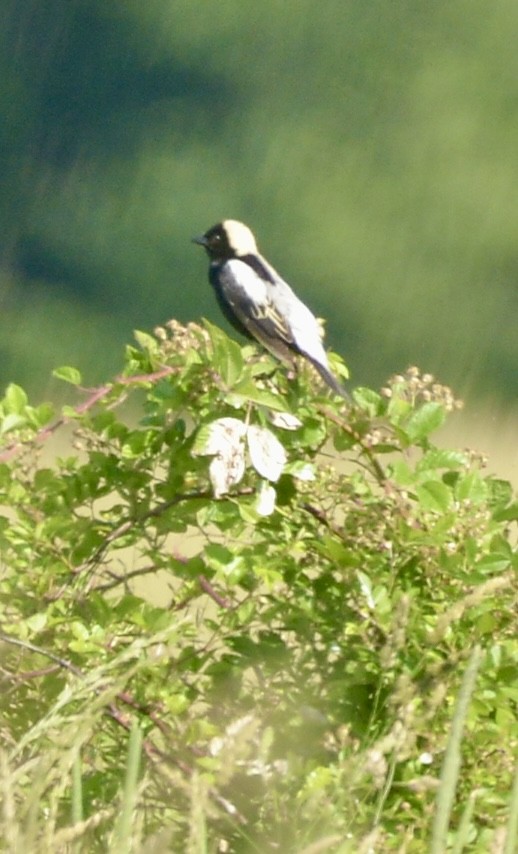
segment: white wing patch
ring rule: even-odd
[[[246,263],[238,259],[230,259],[225,264],[233,279],[236,285],[240,287],[252,302],[258,304],[263,304],[267,302],[269,295],[268,290],[269,284],[258,276],[256,272]]]

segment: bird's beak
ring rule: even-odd
[[[207,245],[207,240],[205,236],[203,235],[199,235],[201,236],[196,236],[192,238],[192,242],[196,244],[200,245],[204,247]]]

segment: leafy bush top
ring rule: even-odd
[[[138,347],[128,347],[124,373],[54,419],[50,406],[31,407],[22,389],[10,385],[1,406],[1,613],[4,821],[4,844],[54,852],[80,838],[89,850],[135,850],[145,842],[156,850],[284,851],[440,850],[446,839],[468,850],[484,850],[509,833],[518,805],[508,806],[518,737],[518,611],[516,607],[516,555],[512,533],[518,512],[509,484],[486,475],[482,458],[472,452],[440,449],[430,438],[456,404],[450,391],[415,369],[392,379],[381,394],[358,388],[351,406],[314,390],[317,380],[306,365],[294,379],[252,346],[240,347],[216,327],[172,324],[151,336],[138,333]],[[454,756],[455,721],[463,732],[461,773],[454,772],[451,801],[445,804],[447,758]],[[71,452],[49,463],[44,454],[47,438],[72,427]],[[473,676],[463,717],[454,706],[468,658]],[[79,387],[79,372],[63,367],[56,374]],[[334,369],[345,375],[345,367],[334,357]],[[144,762],[137,773],[141,737]]]

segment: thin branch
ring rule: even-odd
[[[56,663],[61,668],[66,669],[73,673],[79,677],[84,678],[82,673],[79,668],[75,667],[71,662],[27,641],[16,638],[2,632],[0,632],[0,641],[41,655]]]
[[[232,609],[232,603],[227,599],[226,599],[219,594],[217,592],[213,587],[205,576],[202,573],[198,578],[199,584],[203,591],[207,593],[219,606],[225,609]]]
[[[72,571],[74,575],[78,575],[86,569],[98,563],[109,546],[116,540],[123,536],[135,525],[139,525],[146,522],[150,519],[160,517],[171,508],[181,503],[192,500],[202,500],[213,499],[213,494],[210,489],[177,494],[167,501],[161,503],[140,515],[136,515],[124,521],[111,531],[90,557]],[[240,496],[253,494],[255,490],[251,487],[246,487],[233,494],[233,496]]]
[[[59,672],[60,666],[57,664],[53,665],[49,665],[48,667],[20,673],[9,674],[15,681],[22,682],[26,682],[36,678],[40,678],[46,676]]]
[[[28,439],[21,440],[13,443],[0,454],[0,462],[7,462],[24,448],[36,444],[42,444],[48,439],[61,427],[68,423],[74,421],[74,416],[79,416],[84,414],[110,393],[117,385],[126,386],[135,385],[145,382],[153,383],[175,372],[173,367],[165,367],[152,373],[128,376],[118,375],[113,382],[93,389],[80,389],[87,392],[91,395],[84,402],[73,407],[73,416],[62,416],[49,425],[43,427]]]
[[[135,516],[125,520],[112,530],[89,558],[73,570],[73,575],[78,575],[86,569],[98,563],[106,551],[113,542],[126,534],[134,525],[144,523],[150,519],[158,517],[174,506],[184,501],[193,500],[204,500],[212,497],[212,493],[208,489],[190,493],[179,493],[169,500],[157,505],[139,516]]]
[[[302,503],[302,509],[308,513],[319,522],[325,526],[329,530],[343,540],[345,539],[343,533],[339,527],[329,520],[324,511],[320,508],[316,507],[308,502]]]
[[[338,426],[353,439],[360,448],[362,453],[368,460],[372,467],[372,471],[380,485],[384,485],[387,479],[387,475],[375,455],[373,449],[366,444],[361,436],[349,426],[350,425],[335,413],[325,407],[319,407],[319,411],[331,421]]]
[[[106,592],[126,583],[134,578],[151,574],[155,574],[160,570],[153,566],[148,566],[128,571],[125,573],[120,575],[110,570],[106,570],[106,574],[110,577],[111,580],[96,586],[96,591]]]

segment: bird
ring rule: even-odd
[[[218,303],[225,317],[235,329],[249,339],[254,339],[282,362],[292,367],[296,355],[304,356],[314,367],[329,387],[337,394],[349,401],[348,393],[331,371],[323,343],[323,330],[318,320],[275,269],[259,252],[254,234],[248,226],[238,220],[226,219],[209,228],[204,234],[195,237],[191,240],[205,249],[209,257],[209,281],[214,289]]]

